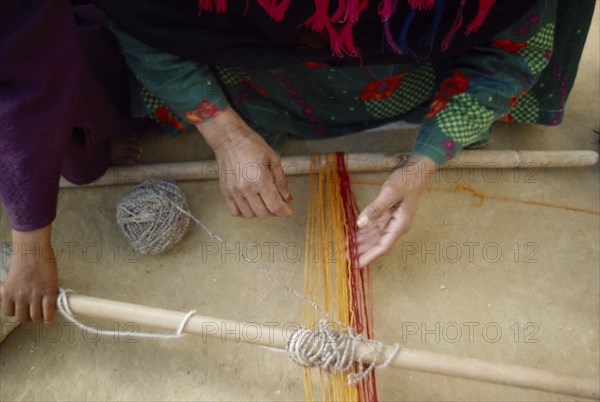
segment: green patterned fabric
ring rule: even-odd
[[[404,114],[413,109],[417,105],[425,104],[430,98],[434,91],[435,79],[435,72],[431,63],[426,64],[406,75],[401,85],[403,88],[395,91],[387,98],[379,100],[373,99],[365,102],[365,106],[368,112],[375,118],[379,120],[395,118],[399,114]]]
[[[442,133],[447,137],[451,138],[459,144],[465,146],[470,144],[480,139],[480,135],[487,130],[496,119],[493,111],[483,106],[472,96],[465,94],[461,94],[454,97],[447,108],[438,115],[437,120],[437,124]]]

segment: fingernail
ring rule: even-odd
[[[368,225],[369,224],[369,220],[368,217],[364,216],[360,216],[357,221],[357,226],[360,228],[362,228]]]
[[[287,197],[287,202],[290,202],[294,199],[291,193],[289,193]]]

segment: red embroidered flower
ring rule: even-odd
[[[323,67],[328,67],[328,65],[324,63],[323,63],[307,61],[304,64],[309,68],[313,69],[317,69]]]
[[[404,79],[404,75],[394,75],[396,76],[391,76],[384,79],[375,81],[368,83],[362,88],[361,93],[360,99],[363,101],[367,101],[375,99],[380,100],[384,99],[390,96],[398,87]]]
[[[187,120],[193,124],[200,124],[205,120],[216,116],[220,111],[216,106],[214,102],[210,102],[204,99],[194,110],[184,112],[184,115]]]
[[[454,71],[454,77],[448,78],[442,82],[441,87],[441,92],[447,96],[456,95],[464,92],[468,89],[470,85],[470,81],[469,77],[463,74],[456,68]]]
[[[527,42],[515,42],[511,40],[507,39],[503,39],[501,40],[496,40],[492,42],[492,47],[501,49],[511,53],[517,53],[523,49],[527,47]]]
[[[425,118],[429,119],[435,117],[441,110],[445,109],[447,104],[450,100],[449,98],[443,96],[440,92],[436,92],[436,93],[432,102],[430,106],[430,109],[427,115],[425,115]]]
[[[164,123],[172,126],[176,128],[177,130],[182,132],[186,130],[184,126],[167,107],[163,106],[159,106],[154,110],[155,114],[160,121]]]

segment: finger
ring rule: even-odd
[[[363,267],[369,264],[376,259],[387,253],[401,236],[407,232],[411,222],[411,216],[408,216],[404,208],[399,208],[394,212],[392,220],[391,218],[386,226],[386,227],[382,229],[380,238],[373,247],[370,248],[362,247],[364,254],[359,253],[359,265]]]
[[[233,195],[234,193],[233,191],[227,188],[221,183],[220,188],[221,193],[223,196],[228,209],[228,212],[233,216],[240,216],[241,212],[237,206],[236,200],[235,199]]]
[[[56,294],[48,294],[43,297],[42,301],[43,317],[44,323],[48,324],[52,322],[55,316],[55,308]]]
[[[281,198],[280,194],[272,185],[262,191],[261,192],[261,196],[265,206],[272,215],[279,216],[290,216],[292,213],[291,209],[287,206],[286,202]]]
[[[386,254],[390,250],[397,240],[402,234],[395,232],[388,232],[383,234],[379,240],[372,247],[368,248],[364,248],[364,253],[362,254],[359,253],[359,265],[363,267],[369,264],[378,258]]]
[[[10,298],[5,295],[3,295],[2,306],[2,314],[8,317],[11,317],[15,315],[15,302]]]
[[[258,217],[264,217],[272,215],[263,201],[263,199],[257,194],[251,196],[245,197],[254,215]]]
[[[363,228],[371,224],[380,218],[395,204],[401,200],[396,190],[387,185],[384,185],[376,199],[366,207],[360,214],[357,220],[357,225],[359,228]]]
[[[386,211],[382,216],[373,222],[371,222],[368,226],[360,228],[357,233],[357,242],[360,243],[365,239],[371,237],[373,234],[380,235],[387,225],[392,218],[392,214],[391,210]]]
[[[235,202],[237,207],[241,213],[243,217],[249,219],[254,217],[254,213],[253,213],[251,208],[248,204],[245,198],[241,196],[236,196],[235,198]]]
[[[29,308],[29,315],[31,318],[33,322],[42,322],[44,317],[43,316],[42,297],[38,296],[30,303]]]
[[[17,301],[15,305],[15,318],[20,322],[26,322],[30,321],[29,312],[29,303],[25,301]]]
[[[380,243],[381,239],[384,235],[384,232],[382,228],[375,228],[374,230],[370,230],[361,237],[361,242],[357,246],[357,250],[359,257],[359,265],[363,266],[367,265],[376,258],[385,253],[385,250],[380,250]]]
[[[286,178],[282,168],[279,158],[276,162],[272,162],[270,166],[274,182],[276,186],[279,193],[284,201],[289,202],[293,201],[293,197],[289,191],[287,178]]]
[[[377,239],[374,235],[372,238],[370,238],[368,242],[364,242],[364,243],[357,245],[357,252],[359,256],[363,254],[373,247],[377,244]]]
[[[236,204],[235,200],[232,198],[228,196],[224,196],[225,201],[228,209],[228,212],[233,216],[239,216],[241,213]]]
[[[373,233],[377,233],[379,232],[381,228],[380,226],[375,224],[371,224],[371,225],[359,229],[356,236],[356,240],[359,244],[365,241],[373,236]]]

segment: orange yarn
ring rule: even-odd
[[[482,206],[486,199],[492,199],[502,201],[554,208],[576,212],[600,215],[600,211],[575,207],[567,205],[551,203],[546,201],[525,199],[516,197],[493,195],[479,191],[465,184],[459,183],[455,187],[447,188],[432,187],[428,186],[426,190],[450,193],[462,193],[474,196],[477,200],[475,205]],[[381,180],[372,180],[356,179],[351,182],[355,184],[377,185],[381,185],[385,182]]]

